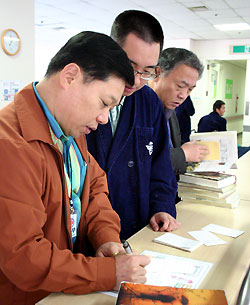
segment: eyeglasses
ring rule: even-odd
[[[141,79],[145,80],[149,81],[147,80],[152,80],[156,78],[158,75],[156,73],[146,72],[141,72],[134,69],[134,75],[137,76],[135,75],[139,74]]]

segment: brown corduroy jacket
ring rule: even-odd
[[[59,292],[83,294],[99,290],[111,290],[115,284],[115,258],[91,257],[86,257],[85,240],[89,240],[95,250],[104,243],[109,241],[120,242],[119,237],[120,225],[118,216],[113,210],[109,202],[106,176],[94,159],[87,151],[85,137],[80,137],[76,141],[82,155],[87,164],[87,170],[82,197],[82,206],[77,247],[73,253],[72,249],[69,202],[64,171],[62,155],[52,142],[46,117],[40,107],[30,84],[17,94],[13,102],[0,111],[0,305],[32,305],[52,292]]]

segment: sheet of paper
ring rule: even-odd
[[[104,294],[117,298],[118,294],[118,292],[116,291],[97,291],[100,293]]]
[[[191,252],[196,249],[203,244],[201,244],[201,243],[191,239],[183,237],[173,233],[168,232],[158,237],[154,238],[154,242],[160,243],[164,245],[173,247],[187,251]]]
[[[201,229],[207,231],[215,233],[218,233],[227,236],[236,238],[237,237],[244,233],[244,231],[234,229],[218,225],[214,224],[210,224],[206,226]]]
[[[205,156],[204,160],[207,160],[216,161],[220,160],[220,145],[219,141],[205,141],[197,140],[196,143],[199,144],[207,146],[207,147],[209,151],[208,155]]]
[[[147,280],[146,284],[153,285],[188,288],[198,288],[200,284],[207,274],[212,266],[212,263],[197,260],[176,256],[166,254],[152,251],[145,250],[141,254],[149,256],[151,258],[151,262],[147,267],[147,275],[146,273]],[[170,266],[169,269],[165,266]]]
[[[197,240],[201,242],[202,243],[207,246],[211,246],[223,244],[226,244],[227,242],[220,238],[208,231],[202,230],[198,230],[200,231],[194,231],[186,232],[189,234]]]
[[[211,268],[213,264],[211,263],[182,257],[165,254],[163,253],[146,250],[144,250],[141,254],[149,256],[151,260],[150,264],[146,267],[147,273],[146,275],[147,279],[146,284],[152,285],[165,286],[175,287],[180,288],[198,288],[200,284],[207,274]],[[98,291],[101,293],[115,297],[119,294],[115,291]]]

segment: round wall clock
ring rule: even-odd
[[[19,52],[21,45],[21,40],[18,34],[15,30],[11,29],[7,29],[2,33],[1,40],[2,47],[4,51],[7,55],[15,55]]]

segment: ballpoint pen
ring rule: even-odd
[[[132,254],[133,253],[131,248],[128,242],[129,241],[124,240],[122,241],[123,247],[125,250],[127,254]]]

